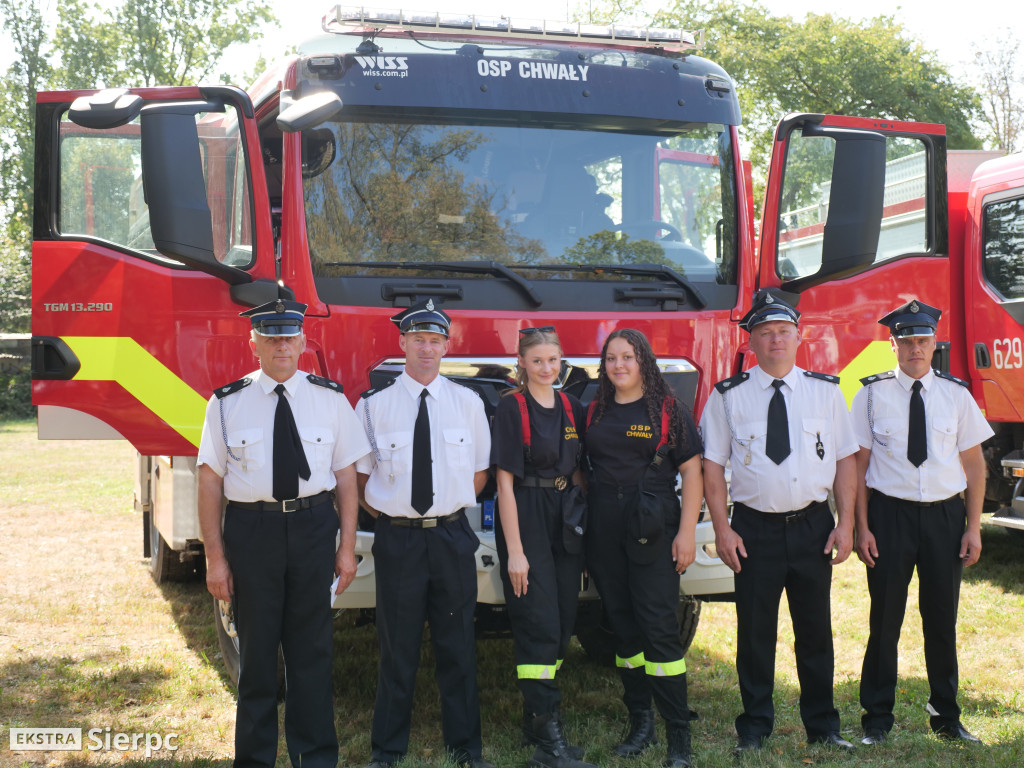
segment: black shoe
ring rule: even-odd
[[[649,747],[658,743],[655,731],[655,720],[653,708],[645,710],[637,710],[629,712],[630,724],[629,730],[622,742],[613,749],[615,755],[628,758],[637,757]]]
[[[871,728],[869,729],[865,729],[863,738],[861,740],[862,745],[870,746],[882,743],[887,739],[888,735],[886,730],[875,728]]]
[[[960,741],[979,744],[983,743],[981,739],[977,738],[964,728],[962,724],[944,726],[934,729],[935,734],[941,739],[948,741]]]
[[[666,735],[667,747],[666,758],[663,764],[663,768],[691,768],[691,734],[689,722],[681,723],[666,722]]]
[[[598,768],[595,765],[570,756],[569,749],[561,725],[560,719],[557,713],[550,713],[534,716],[531,721],[530,728],[532,737],[537,745],[528,763],[531,768]]]
[[[764,743],[764,738],[753,735],[746,735],[739,737],[736,745],[733,750],[734,756],[739,757],[749,753],[753,753],[761,749]]]
[[[854,745],[850,742],[842,738],[838,732],[831,732],[826,734],[812,737],[808,739],[808,744],[820,744],[832,747],[846,751],[851,751],[855,749]]]
[[[522,734],[520,744],[521,747],[540,746],[540,743],[534,731],[534,716],[526,714],[524,714],[522,728]],[[582,746],[566,744],[564,755],[575,760],[579,760],[583,757],[584,751]],[[556,715],[560,729],[561,723],[560,715]]]

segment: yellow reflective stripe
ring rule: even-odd
[[[685,658],[674,661],[661,662],[645,661],[645,668],[646,674],[650,676],[661,677],[680,675],[686,673],[686,667]]]
[[[616,655],[616,666],[619,667],[629,669],[640,668],[645,666],[645,660],[643,652],[641,652],[630,658],[623,658]]]
[[[530,665],[525,664],[521,665],[517,665],[517,679],[532,679],[545,680],[554,678],[557,670],[557,665]]]
[[[564,661],[564,659],[558,659],[555,666],[556,670],[560,670],[561,667]]]
[[[200,440],[206,404],[206,400],[134,340],[127,337],[62,337],[81,362],[81,369],[73,379],[88,381],[113,381],[117,383],[188,441],[198,447]]]
[[[870,375],[894,369],[897,363],[896,356],[892,349],[890,341],[883,341],[877,340],[868,343],[838,374],[841,378],[840,386],[849,407],[855,395],[862,387],[860,379]]]

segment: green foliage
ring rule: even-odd
[[[21,370],[12,374],[0,374],[0,420],[28,418],[35,415],[31,400],[31,384],[30,371],[27,365]]]
[[[750,145],[756,178],[763,180],[770,157],[774,128],[783,115],[792,112],[826,113],[946,124],[951,148],[980,148],[980,143],[970,127],[980,105],[974,89],[958,84],[934,52],[927,50],[890,15],[856,21],[828,14],[810,14],[802,20],[776,15],[755,1],[734,0],[675,0],[654,14],[652,25],[705,30],[705,46],[699,54],[722,66],[735,80],[744,120],[743,133]],[[642,15],[642,2],[625,4],[610,0],[595,16],[604,20]]]
[[[566,249],[560,260],[567,264],[602,265],[661,264],[675,268],[679,272],[684,271],[665,255],[665,250],[661,245],[649,239],[631,240],[627,234],[604,230],[579,240],[576,244]]]

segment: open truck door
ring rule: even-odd
[[[887,331],[876,320],[912,295],[944,310],[939,327],[940,348],[934,364],[949,371],[952,353],[955,372],[962,369],[964,349],[950,350],[950,328],[963,321],[963,299],[954,301],[950,291],[945,129],[940,125],[806,114],[789,115],[777,128],[762,220],[758,286],[778,288],[793,295],[802,316],[803,340],[797,363],[805,368],[840,375],[842,389],[849,403],[860,386],[859,378],[895,367]]]

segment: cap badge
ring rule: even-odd
[[[432,299],[428,299],[428,301],[426,305],[426,309],[431,312],[433,312],[435,308],[433,304]]]
[[[912,313],[916,313],[920,311],[920,307],[916,301],[912,301],[909,308]]]
[[[285,306],[282,300],[278,300],[275,306],[275,312],[279,313],[283,313],[285,310]]]
[[[774,300],[771,294],[767,294],[766,296],[765,303],[770,304],[774,303]]]

